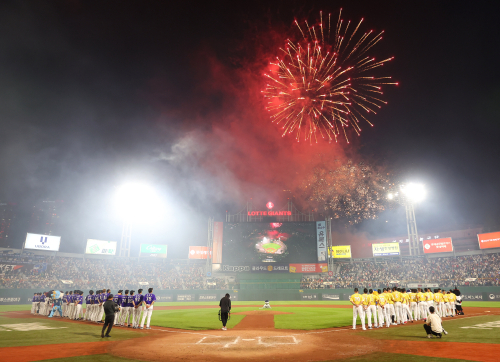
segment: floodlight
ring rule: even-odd
[[[163,206],[156,190],[149,185],[141,183],[126,183],[116,189],[115,202],[117,209],[117,211],[121,218],[141,222],[154,220],[163,213]]]
[[[419,202],[424,200],[426,195],[426,193],[425,186],[422,184],[410,183],[406,185],[401,185],[401,190],[408,200],[412,202]]]

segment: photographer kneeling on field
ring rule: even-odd
[[[433,336],[437,336],[437,338],[441,338],[443,332],[446,336],[449,333],[443,329],[442,325],[442,321],[440,317],[436,314],[435,313],[435,309],[432,305],[429,309],[430,314],[428,315],[426,323],[424,324],[424,328],[427,334],[428,339],[429,338],[433,338]]]

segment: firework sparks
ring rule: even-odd
[[[331,29],[331,14],[329,14],[327,24],[323,24],[323,15],[320,11],[320,23],[311,27],[306,20],[302,27],[296,20],[295,23],[303,39],[295,43],[288,39],[275,62],[271,62],[271,72],[264,75],[269,80],[263,93],[268,100],[267,110],[272,113],[271,120],[282,127],[283,135],[295,133],[298,142],[302,139],[317,142],[321,138],[337,142],[339,136],[344,137],[349,144],[347,128],[351,127],[360,136],[362,121],[373,127],[367,117],[369,113],[375,113],[386,102],[381,99],[383,85],[398,84],[391,81],[391,77],[374,77],[369,71],[382,66],[393,58],[376,61],[374,57],[367,56],[367,52],[382,39],[383,31],[377,34],[372,31],[361,33],[360,29],[363,19],[354,27],[351,22],[342,20],[340,12],[335,28]]]
[[[386,196],[387,191],[391,186],[388,175],[378,171],[362,162],[356,164],[349,162],[345,164],[338,163],[330,167],[323,165],[317,166],[304,182],[303,189],[310,204],[314,206],[316,211],[322,212],[335,219],[340,219],[351,225],[366,219],[375,219],[380,212],[385,210]]]

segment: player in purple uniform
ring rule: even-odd
[[[138,330],[140,321],[141,313],[143,309],[143,303],[144,297],[142,294],[143,289],[138,289],[138,294],[134,296],[134,300],[133,319],[133,328]]]
[[[147,317],[147,324],[146,329],[151,329],[150,327],[150,323],[151,317],[153,310],[153,306],[156,300],[156,296],[151,292],[153,292],[153,288],[149,288],[147,293],[144,297],[145,309],[143,315],[142,321],[141,322],[140,329],[143,329],[145,321]]]
[[[85,301],[86,305],[85,312],[83,319],[84,320],[91,320],[90,317],[92,313],[93,301],[93,292],[94,291],[90,290],[88,295],[86,296]]]
[[[123,297],[122,295],[122,291],[124,290],[118,290],[118,293],[113,296],[113,302],[115,302],[120,308],[121,306]],[[118,310],[116,313],[115,311],[114,326],[119,325],[120,321],[119,322],[120,313]]]
[[[126,319],[129,312],[128,304],[129,290],[125,290],[123,297],[122,295],[122,300],[120,317],[120,321],[119,326],[125,326],[125,319]]]
[[[65,312],[63,316],[66,317],[70,316],[71,308],[72,291],[69,291],[66,298],[66,305]]]
[[[105,289],[102,289],[102,290],[99,296],[99,303],[100,301],[99,308],[99,313],[97,319],[97,323],[103,323],[102,318],[104,314],[104,309],[103,305],[105,301],[106,303],[107,298],[107,294]]]
[[[45,303],[45,292],[42,292],[39,299],[39,309],[38,314],[40,315],[44,315]]]
[[[76,320],[81,320],[83,316],[82,310],[83,298],[83,292],[81,291],[77,291],[74,301],[74,312],[73,319]]]
[[[133,290],[131,290],[128,299],[128,305],[129,311],[127,325],[128,328],[132,327],[133,323],[133,319],[135,307],[134,296],[135,291]]]

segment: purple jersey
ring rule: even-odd
[[[83,296],[81,295],[76,295],[74,298],[74,302],[81,305],[83,301]]]
[[[152,293],[147,293],[144,297],[144,302],[148,305],[150,305],[152,302],[156,301],[156,298],[154,294]]]
[[[134,296],[130,295],[128,296],[127,305],[129,307],[133,307],[134,305],[133,300],[134,302]]]
[[[140,305],[144,298],[145,297],[141,294],[138,294],[134,296],[134,301],[136,306]]]
[[[85,301],[87,305],[89,305],[93,304],[93,296],[89,294],[89,295],[86,296]]]
[[[44,302],[45,300],[45,295],[41,295],[40,300],[40,302]]]
[[[128,298],[129,296],[127,295],[126,295],[122,296],[121,308],[122,307],[128,307]]]
[[[122,295],[119,295],[117,294],[113,296],[113,300],[117,305],[121,306],[122,300]]]

